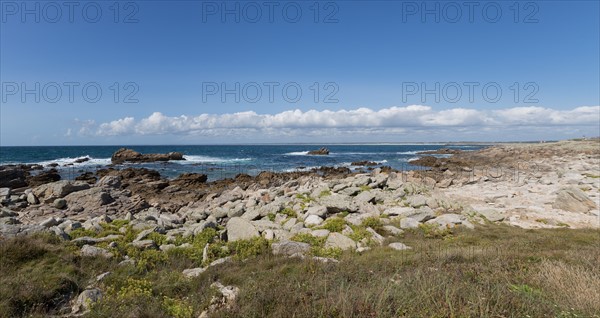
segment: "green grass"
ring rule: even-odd
[[[339,258],[342,254],[342,250],[337,248],[329,248],[325,247],[326,237],[316,237],[310,234],[306,233],[299,233],[290,238],[293,241],[295,241],[307,243],[311,245],[311,255],[315,256],[333,258]]]
[[[296,198],[302,201],[302,203],[306,204],[311,202],[314,201],[314,200],[307,195],[303,194],[296,194]]]
[[[363,220],[361,225],[366,228],[367,227],[369,227],[376,231],[376,232],[381,233],[383,232],[383,224],[379,217],[369,217]]]
[[[285,207],[282,211],[278,212],[284,215],[288,216],[288,218],[297,218],[297,212],[292,209],[293,208]]]
[[[326,229],[330,231],[331,232],[339,232],[343,231],[347,223],[346,222],[343,218],[333,217],[332,218],[328,218],[321,227],[322,229]]]
[[[320,192],[319,197],[320,198],[324,197],[329,196],[332,194],[330,190],[324,190]]]
[[[215,313],[213,317],[599,317],[600,282],[599,249],[600,231],[567,228],[527,230],[501,225],[485,225],[473,230],[456,229],[445,235],[431,235],[430,230],[416,229],[405,232],[401,241],[413,249],[401,252],[380,246],[360,254],[323,249],[325,239],[299,233],[292,239],[309,243],[314,254],[339,258],[340,263],[323,263],[307,259],[277,257],[270,254],[269,242],[260,238],[232,243],[219,242],[215,229],[208,229],[193,238],[177,238],[181,242],[188,242],[201,251],[208,242],[210,257],[234,256],[231,262],[212,267],[198,277],[189,280],[181,274],[183,269],[200,266],[193,254],[174,252],[135,252],[118,246],[139,262],[146,260],[145,266],[117,265],[118,261],[101,258],[79,257],[77,246],[47,235],[14,238],[0,241],[0,317],[42,317],[65,314],[59,310],[82,291],[95,276],[108,271],[112,273],[97,285],[104,293],[103,301],[94,305],[87,317],[196,317],[207,308],[216,292],[209,285],[215,281],[241,288],[238,300],[232,307]]]

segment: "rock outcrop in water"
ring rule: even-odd
[[[427,151],[420,152],[416,153],[420,155],[433,154],[458,154],[463,152],[462,150],[456,149],[445,148],[441,148],[439,149]]]
[[[114,164],[119,164],[127,162],[138,163],[150,162],[178,160],[185,160],[182,153],[178,152],[172,152],[165,154],[143,154],[133,150],[125,148],[121,148],[114,153],[111,158],[111,162]]]
[[[317,150],[313,150],[308,152],[308,155],[329,155],[329,150],[326,148],[324,147]]]
[[[29,172],[25,171],[25,170],[18,167],[12,166],[2,166],[0,169],[0,187],[14,188],[18,188],[27,186],[26,177],[29,177]]]

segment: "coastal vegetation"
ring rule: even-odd
[[[0,262],[3,274],[0,286],[0,312],[3,317],[42,317],[61,313],[79,293],[91,284],[104,290],[103,299],[92,305],[85,317],[196,317],[209,306],[218,293],[211,284],[218,281],[239,287],[239,295],[232,305],[212,313],[211,317],[517,317],[599,317],[600,275],[599,230],[585,229],[550,229],[528,230],[502,225],[489,224],[475,229],[455,229],[442,236],[431,237],[425,229],[406,230],[402,235],[386,238],[390,241],[401,240],[413,249],[398,251],[385,247],[376,247],[361,253],[346,252],[330,253],[339,261],[324,263],[316,260],[273,256],[268,248],[269,243],[260,238],[225,244],[218,243],[217,233],[210,228],[194,239],[189,249],[177,248],[166,253],[121,249],[121,242],[110,251],[127,254],[134,262],[119,265],[115,258],[80,256],[76,244],[50,235],[40,234],[0,241]],[[193,253],[209,242],[216,247],[209,253],[211,259],[235,255],[230,261],[213,267],[196,277],[188,278],[181,273],[184,269],[198,265],[199,258]],[[300,234],[293,239],[310,243],[313,248],[322,248],[324,240]],[[97,276],[109,272],[99,282]]]

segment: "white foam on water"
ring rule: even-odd
[[[47,166],[54,163],[59,164],[60,167],[71,166],[77,167],[90,166],[102,166],[111,164],[111,158],[94,158],[87,155],[85,156],[77,157],[73,158],[69,157],[60,158],[38,162],[30,163],[33,164],[38,164],[43,166]],[[87,158],[88,160],[83,162],[77,163],[76,160],[85,159]]]
[[[281,170],[284,172],[303,172],[310,171],[313,169],[317,169],[321,167],[319,166],[306,166],[308,167],[298,168],[291,168]]]
[[[395,154],[408,155],[413,155],[418,154],[416,153],[423,151],[427,151],[425,150],[419,150],[417,151],[412,151],[398,152]]]
[[[198,155],[184,155],[183,158],[187,160],[181,161],[171,161],[171,162],[183,164],[208,163],[227,163],[238,162],[251,161],[253,158],[223,158],[206,156]]]
[[[302,151],[298,152],[294,152],[284,153],[284,155],[293,156],[299,156],[308,155],[309,151]]]
[[[370,155],[393,154],[393,152],[330,152],[330,154],[339,155]]]

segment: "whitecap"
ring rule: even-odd
[[[398,152],[395,154],[408,155],[413,155],[418,154],[416,153],[423,151],[427,151],[425,150],[419,150],[417,151],[412,151]]]
[[[85,166],[98,166],[109,165],[111,162],[111,158],[94,158],[88,155],[84,156],[72,158],[72,157],[57,158],[57,159],[35,162],[32,164],[38,164],[43,166],[47,166],[55,163],[60,165],[58,166],[74,166],[78,167]],[[75,162],[82,159],[89,159],[83,162]]]
[[[286,153],[283,155],[297,156],[304,155],[308,155],[309,151],[302,151],[298,152],[292,152]]]
[[[254,158],[223,158],[206,156],[198,155],[185,155],[182,157],[186,160],[182,161],[171,161],[173,162],[183,164],[208,163],[224,163],[239,162],[250,161]]]

